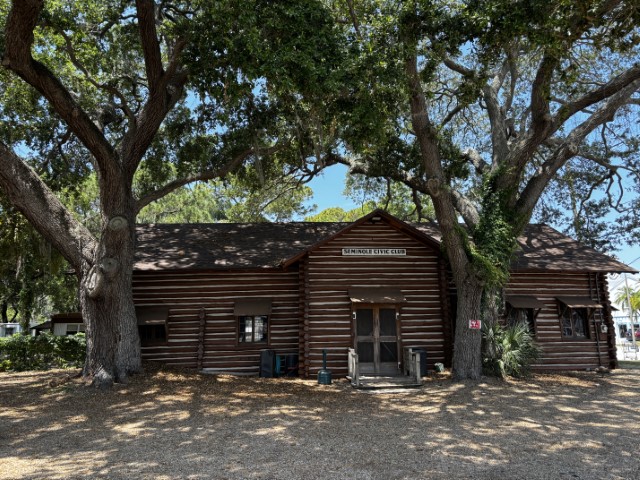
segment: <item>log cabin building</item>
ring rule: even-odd
[[[335,376],[347,376],[349,349],[358,354],[360,372],[391,375],[402,370],[407,348],[426,350],[427,367],[432,370],[436,361],[448,366],[452,360],[456,294],[441,247],[437,225],[419,223],[407,224],[382,211],[376,211],[352,223],[287,223],[150,225],[137,227],[137,258],[132,279],[144,360],[220,373],[258,374],[263,349],[275,351],[280,371],[313,377],[322,367],[324,349],[327,353],[327,366]],[[510,279],[505,291],[505,321],[527,321],[544,353],[535,368],[539,370],[564,370],[616,366],[615,340],[606,277],[608,272],[634,272],[629,267],[580,244],[545,225],[530,225],[519,241],[520,249],[513,260]]]

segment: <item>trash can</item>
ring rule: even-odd
[[[323,351],[323,367],[318,373],[318,384],[323,385],[330,385],[332,382],[332,374],[331,370],[327,369],[327,352],[325,348]]]

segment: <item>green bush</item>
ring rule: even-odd
[[[526,323],[517,323],[512,326],[504,327],[496,323],[491,326],[483,325],[482,334],[483,366],[485,373],[503,378],[507,376],[522,377],[529,373],[531,365],[539,358],[541,351],[534,339]]]
[[[68,366],[78,367],[83,366],[86,355],[86,338],[84,333],[78,333],[73,335],[53,337],[55,340],[54,354],[59,363],[58,365],[62,367],[70,367]]]
[[[86,340],[85,335],[81,333],[70,336],[55,336],[49,333],[45,333],[35,337],[18,334],[4,338],[0,338],[0,371],[12,370],[16,371],[35,370],[40,370],[55,367],[78,367],[83,365],[86,352]]]

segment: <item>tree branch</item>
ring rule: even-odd
[[[577,155],[578,156],[595,163],[603,167],[612,172],[617,174],[618,170],[625,170],[629,172],[634,175],[640,181],[640,174],[637,170],[626,165],[617,165],[610,162],[605,159],[605,158],[591,154],[591,153],[580,150]]]
[[[142,47],[145,61],[146,73],[151,97],[155,94],[160,86],[160,81],[164,73],[162,62],[161,52],[156,30],[155,11],[155,5],[153,0],[136,0],[137,15]]]
[[[490,124],[493,151],[492,152],[492,163],[494,168],[498,166],[500,162],[506,159],[509,152],[507,140],[507,130],[503,113],[501,110],[497,96],[497,92],[492,85],[485,85],[483,88],[483,97],[485,102]]]
[[[359,28],[359,22],[356,14],[354,9],[353,0],[346,0],[346,2],[348,6],[350,17],[355,31],[358,38],[361,38],[361,36]]]
[[[413,190],[426,194],[429,194],[426,182],[423,181],[421,177],[414,176],[403,170],[395,170],[383,176],[372,175],[368,167],[369,161],[360,162],[353,158],[349,159],[338,155],[333,155],[331,165],[340,164],[348,167],[350,174],[357,174],[364,175],[371,178],[389,178],[397,182],[402,183]]]
[[[510,80],[510,84],[509,93],[505,101],[504,106],[504,112],[510,112],[512,107],[513,101],[515,97],[515,90],[519,75],[516,58],[516,47],[513,47],[507,50],[507,61],[509,66]]]
[[[210,170],[171,181],[162,187],[158,189],[148,193],[137,201],[136,206],[136,212],[138,213],[146,206],[155,201],[156,201],[181,187],[197,181],[206,181],[223,177],[237,168],[253,151],[247,151],[240,155],[220,169],[214,170]]]
[[[78,272],[82,270],[82,265],[93,261],[93,255],[97,247],[96,239],[92,235],[83,225],[79,223],[31,167],[30,167],[8,147],[0,141],[0,188],[18,210],[25,216],[38,232],[44,236],[64,257]]]
[[[476,150],[471,148],[466,148],[462,153],[463,158],[470,162],[474,167],[479,175],[481,175],[487,171],[488,165],[485,161]]]
[[[458,113],[464,109],[463,105],[458,105],[450,111],[442,121],[441,124],[442,127],[449,123]]]
[[[609,97],[628,85],[640,77],[640,63],[637,64],[615,77],[599,88],[588,93],[582,97],[572,102],[566,103],[559,108],[553,119],[553,131],[555,131],[569,118],[573,115]],[[632,99],[628,99],[626,103],[630,103]]]
[[[235,156],[219,169],[210,170],[171,181],[165,185],[158,189],[148,193],[138,200],[136,206],[136,212],[139,213],[144,207],[181,187],[197,181],[206,181],[218,178],[222,178],[228,174],[234,171],[248,158],[256,152],[252,149],[247,149]],[[272,154],[282,148],[282,146],[275,146],[270,148],[260,150],[264,154]]]
[[[545,87],[544,83],[550,80],[548,68],[552,68],[554,61],[547,60],[547,67],[544,59],[538,70],[532,93],[531,115],[533,120],[531,129],[514,145],[509,155],[514,167],[502,177],[501,185],[513,184],[513,179],[519,177],[533,154],[542,143],[549,141],[550,136],[560,129],[568,119],[568,115],[572,115],[585,108],[608,98],[621,98],[617,95],[623,90],[626,92],[623,104],[617,104],[615,109],[608,110],[611,117],[621,105],[628,103],[635,90],[625,88],[640,78],[640,65],[636,64],[601,87],[587,94],[574,102],[568,103],[560,108],[554,117],[550,115],[548,94],[544,96],[545,88],[550,88],[550,83]],[[601,107],[589,115],[589,119],[598,119],[603,111]],[[570,150],[575,150],[581,141],[572,145]],[[606,119],[602,119],[596,126],[604,123]],[[575,129],[574,133],[578,133],[580,129]],[[534,99],[543,95],[543,98]],[[584,121],[583,126],[588,123]]]
[[[183,94],[184,86],[188,78],[188,71],[180,69],[181,65],[181,55],[186,43],[182,38],[175,43],[167,71],[161,74],[154,86],[149,85],[150,95],[136,121],[131,124],[122,142],[122,153],[128,177],[132,177],[140,162],[169,111],[173,108]],[[142,32],[143,40],[143,48],[152,50],[156,47],[144,46],[144,39],[149,35],[150,31]],[[146,62],[154,63],[153,58],[145,58]],[[149,37],[147,41],[157,44],[157,37],[152,41]],[[141,27],[151,31],[150,27],[141,25]],[[156,81],[154,76],[147,81]],[[153,31],[155,35],[155,25]]]
[[[34,39],[33,31],[43,7],[43,0],[14,0],[7,21],[5,35],[5,53],[2,61],[3,65],[17,74],[44,96],[48,100],[59,115],[69,126],[74,133],[95,157],[100,169],[106,172],[117,166],[117,154],[101,132],[88,115],[75,101],[67,90],[47,67],[32,58],[31,49]]]
[[[549,182],[559,169],[571,158],[578,154],[580,145],[588,135],[598,127],[611,119],[619,107],[625,104],[628,100],[640,87],[640,79],[637,79],[613,95],[590,116],[573,130],[551,156],[540,168],[537,173],[528,182],[516,204],[517,211],[523,215],[529,215]]]
[[[459,212],[467,226],[472,227],[478,225],[480,219],[480,215],[475,205],[469,199],[456,189],[453,189],[451,193],[456,210]]]
[[[446,56],[443,61],[446,66],[451,70],[461,74],[466,77],[474,77],[476,73],[475,71],[464,66],[456,62],[452,59]]]
[[[507,75],[510,70],[510,62],[508,56],[503,62],[501,67],[496,73],[491,81],[490,86],[494,92],[498,93],[501,89],[503,85]]]
[[[62,36],[65,41],[65,49],[69,55],[69,57],[74,66],[80,70],[88,81],[95,87],[105,91],[113,95],[119,99],[121,103],[117,107],[121,109],[129,119],[131,121],[135,121],[135,116],[132,110],[128,106],[128,102],[122,93],[116,87],[101,83],[94,79],[85,67],[78,59],[75,53],[71,40],[67,34],[63,31],[56,29],[56,33]]]
[[[530,106],[532,122],[531,127],[534,138],[544,137],[546,131],[551,124],[552,120],[550,112],[549,98],[553,73],[558,63],[557,59],[545,55],[542,60],[538,68],[532,87],[530,102]]]

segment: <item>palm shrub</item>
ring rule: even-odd
[[[531,365],[539,358],[541,351],[529,329],[528,325],[521,321],[510,326],[504,327],[496,322],[492,325],[484,324],[482,331],[483,368],[486,374],[497,376],[503,378],[508,376],[517,377],[523,377],[529,373]]]

